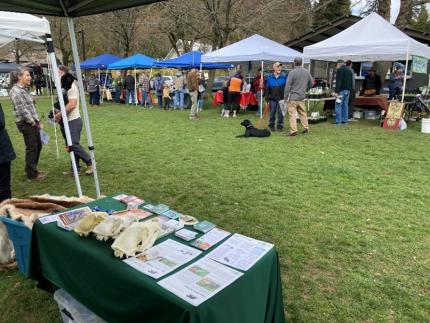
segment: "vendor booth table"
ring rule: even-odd
[[[116,257],[110,247],[112,241],[100,242],[93,237],[80,237],[76,233],[66,231],[58,227],[56,223],[43,224],[38,220],[33,227],[30,256],[29,276],[39,281],[39,286],[47,288],[61,288],[100,317],[110,322],[199,323],[281,323],[285,322],[282,297],[282,289],[277,251],[274,247],[237,280],[197,307],[192,305],[159,286],[156,280],[134,269]],[[103,210],[121,210],[125,208],[124,204],[109,197],[86,204],[90,207],[98,206]],[[158,240],[156,244],[168,238],[188,245],[188,243],[176,238],[173,233],[165,238]],[[196,260],[204,256],[215,248],[202,253]],[[183,266],[176,271],[182,270]]]
[[[242,109],[246,109],[249,105],[254,106],[258,105],[258,102],[254,93],[250,92],[243,92],[242,94],[241,92],[239,104]],[[212,103],[213,107],[224,103],[223,95],[223,91],[220,90],[215,93]]]
[[[386,96],[382,95],[377,95],[375,96],[371,96],[367,97],[363,96],[357,96],[354,101],[354,106],[374,106],[378,107],[383,110],[386,111],[388,110],[388,99]]]

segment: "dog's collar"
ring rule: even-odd
[[[252,127],[252,125],[250,124],[245,127],[247,128]]]

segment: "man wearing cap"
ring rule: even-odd
[[[306,98],[306,94],[313,84],[313,80],[309,71],[302,67],[302,58],[294,58],[294,69],[289,74],[285,89],[285,93],[284,97],[287,102],[288,100],[288,109],[290,124],[290,129],[289,136],[296,136],[297,132],[297,115],[298,113],[303,127],[303,134],[307,134],[309,131],[307,116],[304,99]]]
[[[353,74],[351,70],[345,66],[345,62],[342,60],[337,60],[336,82],[335,91],[336,95],[335,112],[336,117],[335,124],[348,124],[348,107],[350,91],[352,88],[352,80]]]
[[[268,100],[270,111],[269,127],[273,132],[275,129],[276,113],[278,117],[277,120],[277,130],[282,132],[283,128],[283,117],[279,102],[281,100],[284,98],[284,93],[287,76],[281,75],[282,67],[282,63],[276,62],[273,66],[273,74],[269,75],[266,82],[266,91],[265,95],[267,100]]]

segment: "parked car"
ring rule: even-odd
[[[223,85],[224,81],[228,80],[231,77],[229,76],[221,76],[216,78],[215,77],[212,89],[213,92],[217,92],[218,90],[222,90]]]
[[[174,83],[173,76],[163,75],[161,76],[165,84],[167,84],[169,86],[170,92],[173,92],[174,90]],[[154,87],[154,83],[155,77],[153,77],[150,81],[150,85],[153,90]]]

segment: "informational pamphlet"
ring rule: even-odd
[[[155,206],[152,204],[145,204],[144,206],[143,204],[143,208],[149,211],[154,212],[155,212]]]
[[[123,217],[129,217],[138,220],[142,220],[154,214],[150,212],[145,210],[139,209],[130,209],[128,210],[118,211],[113,213],[113,215]]]
[[[215,228],[210,231],[197,239],[190,244],[202,250],[207,250],[227,237],[231,234],[230,232],[223,230],[219,228]]]
[[[60,227],[69,231],[72,231],[74,228],[82,218],[91,213],[91,209],[88,207],[82,207],[84,208],[80,208],[72,210],[57,214],[57,225]]]
[[[181,214],[178,212],[171,210],[167,210],[163,212],[160,214],[168,217],[171,219],[175,220],[179,219],[179,218]]]
[[[241,270],[246,271],[250,268],[270,250],[274,246],[268,243],[238,234],[235,234],[214,250],[208,254],[211,259]]]
[[[113,199],[115,199],[127,205],[128,206],[132,206],[132,208],[137,208],[137,207],[145,202],[144,200],[137,197],[133,195],[119,194],[121,195],[114,196]]]
[[[39,220],[42,224],[46,224],[50,223],[55,222],[58,220],[58,215],[56,214],[52,215],[50,215],[44,216],[39,218]]]
[[[186,241],[194,240],[198,233],[194,231],[187,229],[182,229],[175,232],[175,236],[180,238]]]
[[[166,211],[169,210],[169,206],[163,204],[159,204],[155,206],[154,211],[155,213],[160,214],[161,214]]]
[[[157,279],[167,274],[190,261],[199,255],[201,251],[170,239],[168,239],[148,250],[146,253],[124,260],[124,262],[141,272],[153,278]],[[152,255],[149,260],[147,255]]]
[[[242,273],[218,263],[206,257],[204,257],[176,273],[158,282],[158,284],[184,300],[195,306],[199,305],[216,294],[238,279],[242,274]]]

